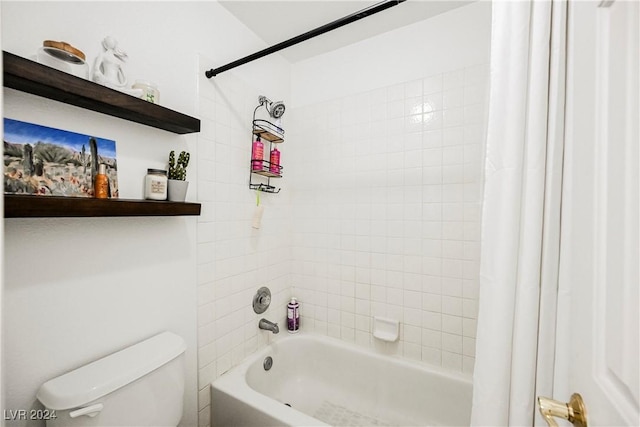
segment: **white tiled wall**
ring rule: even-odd
[[[251,221],[256,205],[256,192],[248,190],[248,176],[251,148],[251,119],[259,95],[278,96],[260,91],[228,73],[209,80],[201,75],[199,83],[199,108],[202,130],[198,137],[198,199],[202,204],[202,212],[198,222],[198,304],[199,422],[201,426],[208,426],[210,417],[210,400],[209,385],[211,381],[268,342],[271,333],[258,330],[258,322],[261,317],[282,323],[285,316],[284,308],[290,295],[290,213],[286,182],[282,182],[283,192],[277,195],[261,194],[260,202],[265,208],[260,230],[252,228]],[[262,315],[255,314],[251,307],[252,297],[260,286],[268,286],[272,293],[272,307]],[[212,64],[211,60],[204,60],[203,64]]]
[[[481,190],[487,74],[487,65],[476,65],[362,93],[294,109],[291,117],[289,188],[292,194],[293,228],[293,291],[300,300],[303,328],[409,358],[465,372],[473,370],[478,288]],[[400,342],[383,346],[372,340],[371,316],[384,316],[401,320]]]
[[[260,61],[243,66],[250,76],[242,81],[226,72],[211,80],[199,79],[199,105],[203,131],[198,136],[198,199],[204,206],[198,225],[198,299],[200,426],[209,425],[209,382],[263,345],[272,337],[256,327],[259,317],[249,307],[252,296],[259,286],[268,285],[274,294],[273,308],[263,317],[283,323],[285,302],[292,294],[301,299],[302,328],[368,346],[378,351],[467,372],[473,369],[477,304],[480,202],[487,67],[489,55],[491,11],[489,2],[476,2],[452,11],[291,65],[270,74]],[[261,230],[251,229],[256,194],[247,188],[250,147],[250,120],[259,94],[286,101],[285,141],[280,148],[285,177],[276,183],[284,189],[279,195],[261,195],[265,210]],[[371,316],[382,315],[399,319],[402,324],[400,343],[382,345],[371,340]],[[281,89],[262,92],[264,86],[279,80]]]

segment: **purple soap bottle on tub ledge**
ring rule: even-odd
[[[287,306],[287,328],[289,333],[297,333],[299,330],[300,321],[299,304],[296,298],[293,296]]]

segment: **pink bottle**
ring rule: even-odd
[[[252,145],[252,170],[257,170],[259,171],[263,169],[264,149],[264,145],[261,141],[258,135]]]
[[[273,173],[280,174],[280,151],[276,149],[278,148],[274,148],[271,150],[270,157],[270,171]]]

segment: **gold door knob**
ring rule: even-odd
[[[586,411],[583,399],[579,393],[573,393],[569,402],[570,403],[559,402],[559,401],[544,397],[538,397],[538,403],[540,412],[547,423],[551,427],[558,427],[558,425],[554,418],[555,417],[566,419],[577,427],[588,427]]]

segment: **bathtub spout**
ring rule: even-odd
[[[277,324],[269,321],[263,318],[259,320],[259,328],[263,330],[267,330],[270,331],[275,334],[279,333],[279,328]]]

